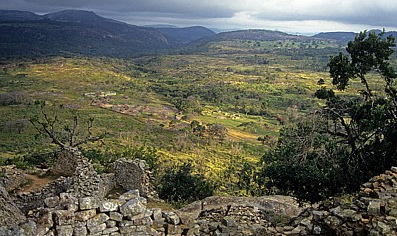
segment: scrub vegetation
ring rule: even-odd
[[[395,98],[392,81],[393,76],[375,75],[377,71],[388,70],[375,61],[363,70],[353,70],[345,75],[338,74],[339,62],[350,69],[359,66],[354,60],[351,52],[335,41],[323,39],[299,40],[247,40],[225,38],[182,49],[178,53],[138,57],[130,59],[103,57],[54,57],[2,60],[0,66],[0,162],[6,164],[11,163],[26,167],[38,164],[31,157],[51,157],[56,146],[47,137],[38,135],[31,121],[46,114],[59,120],[54,126],[58,131],[72,126],[76,116],[81,122],[90,121],[92,126],[91,132],[97,135],[107,133],[105,137],[98,142],[79,145],[83,152],[102,173],[108,171],[110,162],[119,157],[140,157],[148,161],[158,180],[184,176],[194,182],[201,190],[222,195],[258,195],[274,192],[292,194],[304,200],[316,201],[354,188],[348,185],[341,189],[329,183],[330,179],[340,180],[339,168],[344,168],[336,157],[345,158],[350,162],[362,154],[370,159],[371,145],[382,145],[377,138],[383,137],[380,141],[385,140],[389,132],[379,130],[386,123],[394,127],[391,118],[383,111],[396,109],[391,102]],[[339,132],[347,132],[344,123],[357,129],[357,136],[338,139],[335,135]],[[369,176],[382,170],[375,170],[359,176],[358,182]],[[341,55],[329,58],[341,51],[350,54],[346,62]],[[382,60],[392,59],[387,66],[396,65],[395,57],[389,55]],[[376,36],[363,33],[361,42]],[[312,195],[322,186],[327,186],[323,193]],[[364,112],[359,119],[349,111]],[[178,201],[180,196],[171,196],[169,200]],[[321,185],[311,186],[305,184],[317,182]],[[353,43],[348,46],[354,50],[358,50]],[[365,75],[364,89],[362,89],[363,79],[360,75]],[[335,127],[334,134],[329,132],[331,126]],[[390,153],[384,143],[384,153]],[[369,168],[370,162],[359,168]],[[385,168],[392,163],[387,162],[381,168]],[[380,123],[370,123],[377,118]],[[391,41],[387,48],[394,46]],[[348,106],[345,111],[340,106]],[[328,71],[331,66],[331,79]],[[304,189],[295,189],[296,185]],[[185,201],[195,199],[179,199]]]

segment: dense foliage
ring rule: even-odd
[[[188,203],[205,198],[205,197],[212,196],[214,191],[214,187],[213,184],[207,181],[201,176],[193,173],[193,168],[192,164],[188,162],[179,167],[175,167],[168,170],[165,173],[162,177],[158,189],[158,193],[160,198],[165,199],[173,203],[180,204]]]
[[[359,96],[354,97],[342,96],[331,89],[323,88],[316,92],[317,97],[325,100],[326,104],[321,111],[308,120],[301,122],[296,126],[283,129],[275,149],[267,153],[263,158],[264,165],[263,172],[264,176],[270,179],[266,182],[268,187],[276,187],[280,192],[293,194],[301,200],[318,201],[333,195],[356,190],[359,186],[369,178],[384,171],[397,163],[396,153],[397,129],[397,94],[394,80],[397,76],[388,61],[394,50],[395,44],[393,36],[385,38],[383,33],[379,34],[363,32],[356,36],[355,40],[348,43],[346,50],[348,55],[341,53],[337,56],[331,57],[329,65],[333,84],[340,91],[345,90],[351,81],[358,78],[363,86],[359,91]],[[382,80],[383,91],[370,88],[370,79]]]

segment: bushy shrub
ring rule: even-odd
[[[214,191],[214,187],[213,184],[206,180],[201,176],[193,173],[193,167],[191,163],[184,163],[181,167],[176,167],[166,170],[160,181],[159,185],[158,190],[159,197],[168,201],[175,204],[181,204],[188,203],[205,198],[205,197],[212,196]]]
[[[10,93],[6,93],[0,94],[0,106],[17,105],[23,104],[26,105],[31,104],[32,101],[28,95],[24,92],[8,92]]]

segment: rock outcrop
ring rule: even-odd
[[[0,185],[0,226],[14,226],[25,221],[27,219],[24,215],[20,210],[14,203],[12,199],[9,195],[8,193],[2,185]]]
[[[154,190],[151,186],[150,176],[151,174],[145,161],[137,159],[132,160],[128,160],[124,158],[116,160],[114,164],[114,169],[116,184],[121,186],[127,190],[133,190],[138,189],[141,195],[146,197],[150,197],[155,195]]]

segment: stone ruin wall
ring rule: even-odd
[[[273,235],[277,236],[292,235],[397,235],[397,168],[393,168],[383,174],[374,177],[367,183],[363,185],[357,198],[351,204],[339,204],[335,202],[314,207],[299,208],[292,198],[281,196],[272,196],[257,198],[212,197],[193,203],[178,211],[163,211],[159,209],[150,209],[146,207],[146,199],[141,196],[138,189],[129,191],[116,199],[103,199],[104,193],[114,185],[121,182],[128,182],[135,174],[124,173],[119,181],[115,175],[98,176],[89,163],[83,158],[78,165],[85,168],[78,168],[72,177],[65,177],[58,180],[68,190],[58,193],[44,190],[57,188],[50,185],[40,191],[46,198],[40,197],[41,205],[37,208],[29,210],[28,220],[21,223],[16,221],[14,226],[6,225],[0,227],[0,235],[151,235]],[[281,220],[288,221],[284,226],[280,226]],[[142,169],[138,162],[138,172],[142,174]],[[146,189],[147,181],[144,181],[142,191]],[[124,170],[132,171],[127,166]],[[28,196],[25,200],[32,200]],[[129,162],[128,166],[135,162]]]

